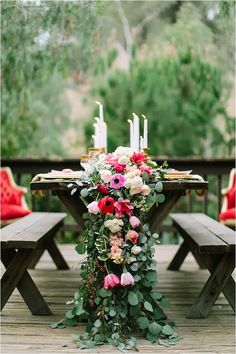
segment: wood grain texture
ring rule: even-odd
[[[187,241],[191,241],[195,246],[198,249],[199,253],[217,253],[226,252],[230,250],[230,246],[224,241],[215,234],[211,230],[208,226],[210,225],[201,223],[190,213],[186,214],[187,213],[178,213],[176,214],[170,214],[171,218],[173,221],[174,225],[180,233]],[[233,231],[229,229],[230,232]]]
[[[175,180],[171,181],[162,181],[164,189],[165,190],[198,190],[207,190],[208,188],[208,182],[204,181],[188,180]],[[41,181],[35,182],[31,182],[30,187],[31,191],[44,190],[68,190],[68,184],[69,184],[75,181],[76,180],[43,180]]]
[[[31,270],[30,274],[40,288],[41,292],[53,311],[53,316],[32,316],[22,301],[18,291],[14,291],[9,301],[2,312],[2,336],[1,345],[2,353],[11,354],[25,353],[56,354],[64,353],[69,354],[80,353],[71,339],[70,333],[82,333],[85,328],[84,323],[77,327],[55,330],[48,328],[48,324],[62,319],[69,306],[64,303],[71,298],[80,281],[80,272],[79,267],[84,258],[76,253],[73,245],[59,245],[60,250],[65,258],[69,260],[70,270],[57,271],[48,254],[44,254],[37,265],[35,270]],[[207,319],[201,320],[186,319],[186,315],[190,309],[193,299],[196,299],[202,286],[209,276],[208,271],[199,269],[192,255],[188,254],[180,272],[166,271],[166,267],[176,252],[179,246],[157,246],[155,254],[158,270],[158,284],[157,289],[170,299],[171,305],[166,311],[170,319],[176,320],[176,331],[184,338],[173,347],[169,348],[160,347],[157,343],[153,345],[142,337],[138,335],[138,345],[140,354],[156,353],[161,354],[204,354],[232,354],[234,350],[234,336],[235,324],[231,309],[224,297],[220,295]],[[106,345],[95,349],[86,350],[86,354],[105,353],[110,354],[121,353],[113,347]],[[63,348],[63,344],[68,345]]]
[[[12,248],[37,248],[38,244],[50,235],[54,235],[61,226],[63,221],[66,216],[66,213],[51,213],[35,212],[29,215],[28,215],[1,229],[1,238],[4,242],[3,247]]]

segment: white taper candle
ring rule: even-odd
[[[133,149],[134,148],[133,143],[133,122],[129,119],[128,121],[130,125],[130,148]]]
[[[139,146],[140,140],[139,136],[140,132],[139,129],[139,118],[134,112],[133,115],[133,132],[134,130],[133,137],[133,145],[134,145],[133,147],[135,152],[138,152],[139,150]]]
[[[148,121],[145,115],[142,115],[144,119],[144,125],[143,140],[143,148],[148,148]]]
[[[99,147],[105,147],[103,146],[104,138],[104,130],[103,132],[104,127],[103,122],[104,124],[104,119],[103,106],[99,101],[95,101],[95,102],[99,107]]]
[[[103,143],[102,147],[103,147],[105,148],[105,152],[107,152],[107,125],[104,121],[103,126]]]

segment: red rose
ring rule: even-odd
[[[97,188],[98,192],[103,195],[107,195],[109,191],[108,187],[102,184],[99,184]]]
[[[126,167],[125,165],[117,164],[114,166],[116,172],[121,173],[122,171],[123,173]]]
[[[101,214],[112,214],[114,211],[114,204],[115,200],[111,197],[107,197],[109,196],[103,198],[98,201],[98,206],[100,210]]]
[[[134,152],[131,158],[131,159],[136,165],[140,166],[145,160],[145,156],[141,153],[136,153]]]

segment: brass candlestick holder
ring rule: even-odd
[[[147,148],[142,148],[142,153],[144,154],[146,162],[148,160],[150,160],[150,157],[148,153],[149,149]]]

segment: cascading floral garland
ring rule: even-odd
[[[85,229],[83,233],[83,241],[78,243],[76,247],[77,252],[81,254],[87,251],[87,257],[81,268],[82,283],[74,295],[74,300],[67,302],[75,306],[67,312],[65,319],[56,324],[52,324],[52,327],[58,327],[73,326],[82,321],[87,321],[87,328],[85,333],[79,336],[73,336],[78,348],[89,348],[106,343],[112,344],[121,350],[136,349],[136,338],[131,336],[131,332],[140,331],[153,343],[157,341],[162,345],[172,345],[180,338],[173,328],[175,322],[168,321],[163,309],[169,306],[169,300],[159,292],[153,290],[157,283],[156,262],[153,258],[154,252],[153,246],[158,242],[158,234],[151,234],[149,226],[145,221],[145,215],[154,203],[158,204],[165,202],[165,197],[162,192],[163,186],[160,179],[164,177],[164,170],[166,166],[158,167],[155,162],[147,159],[144,154],[133,152],[130,148],[120,147],[112,154],[102,155],[78,181],[69,185],[72,195],[79,187],[81,197],[91,201],[87,206],[89,212],[83,215],[85,222]]]

